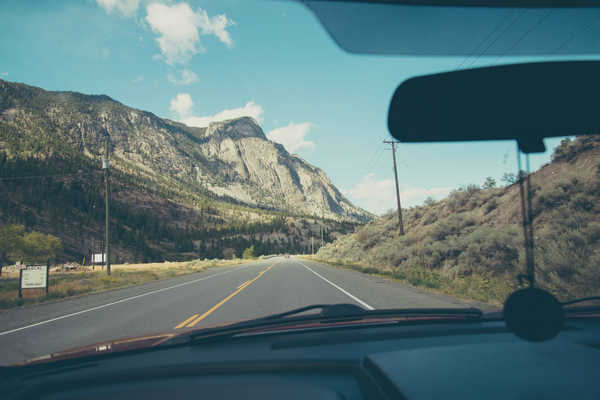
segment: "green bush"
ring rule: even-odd
[[[242,256],[245,259],[250,259],[254,257],[254,247],[252,244],[251,246],[245,249]]]
[[[483,189],[488,189],[495,188],[496,186],[496,180],[492,177],[487,177],[483,185],[482,186]]]
[[[512,272],[519,266],[519,248],[521,244],[518,232],[516,229],[503,230],[486,227],[479,227],[471,233],[461,238],[463,250],[458,258],[458,264],[462,267],[461,273],[470,273],[476,270],[488,271],[493,275],[499,275],[508,272]]]

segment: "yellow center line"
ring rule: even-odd
[[[250,281],[247,281],[243,283],[237,287],[237,289],[241,289],[240,288],[247,285]]]
[[[192,320],[198,316],[198,314],[195,314],[190,317],[176,326],[175,329],[181,328],[183,327]]]
[[[198,317],[198,313],[192,316],[176,326],[175,329],[186,327],[192,327],[194,326],[216,310],[244,289],[249,286],[272,268],[280,262],[278,262],[273,264],[259,273],[256,277],[243,283],[237,287],[237,289],[203,314]]]

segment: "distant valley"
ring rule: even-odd
[[[3,195],[0,201],[0,224],[18,224],[58,236],[64,243],[63,259],[80,258],[102,247],[104,207],[104,190],[101,166],[105,137],[110,136],[111,164],[111,235],[114,239],[115,261],[155,261],[166,259],[204,258],[240,256],[245,247],[253,246],[258,255],[276,252],[307,252],[320,246],[321,240],[328,241],[371,219],[371,214],[351,204],[331,182],[322,170],[287,152],[282,145],[269,141],[258,124],[249,117],[213,123],[206,128],[194,128],[126,106],[104,95],[88,95],[72,92],[52,92],[23,84],[0,81],[0,185]]]

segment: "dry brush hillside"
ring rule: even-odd
[[[515,183],[501,188],[481,188],[473,184],[456,190],[443,200],[405,210],[406,234],[399,238],[396,227],[397,221],[396,213],[390,213],[357,229],[353,234],[346,235],[321,249],[318,254],[321,259],[360,267],[367,272],[378,272],[422,286],[481,300],[500,303],[514,289],[516,275],[524,271],[524,258],[519,185]],[[600,136],[587,136],[570,141],[566,140],[555,150],[552,161],[531,175],[535,237],[536,278],[540,285],[549,289],[564,299],[600,294]]]

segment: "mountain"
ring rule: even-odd
[[[486,189],[473,184],[455,190],[445,199],[436,202],[431,200],[425,205],[403,210],[406,234],[398,237],[397,217],[394,212],[358,228],[354,233],[343,236],[319,250],[318,255],[321,259],[344,264],[367,266],[367,272],[381,273],[420,286],[479,300],[500,303],[514,290],[517,275],[524,273],[524,258],[519,183],[512,183],[497,189],[490,180]],[[552,161],[531,175],[535,246],[536,284],[553,292],[562,299],[598,295],[600,291],[600,154],[600,136],[585,136],[571,140],[565,139],[554,151]],[[514,176],[507,175],[509,181],[514,181]]]
[[[206,128],[191,128],[146,112],[127,107],[105,96],[89,96],[71,92],[49,92],[26,85],[0,81],[0,110],[4,124],[17,129],[27,129],[25,140],[38,141],[42,135],[49,140],[58,140],[92,159],[97,159],[102,155],[104,137],[107,132],[111,137],[113,167],[121,170],[138,172],[151,179],[174,179],[199,191],[207,191],[221,197],[233,199],[247,205],[340,220],[363,221],[370,219],[370,214],[352,205],[339,191],[322,171],[296,156],[289,154],[282,145],[269,141],[257,123],[250,117],[212,123]]]
[[[311,230],[316,237],[320,229],[317,220],[326,219],[327,236],[372,218],[371,214],[352,205],[320,169],[289,153],[279,144],[269,141],[256,121],[248,117],[213,123],[206,128],[196,128],[158,117],[151,113],[128,107],[104,95],[88,95],[72,92],[53,92],[22,84],[0,80],[0,161],[3,192],[11,194],[1,199],[0,222],[15,222],[56,234],[66,241],[69,254],[82,256],[91,245],[79,243],[81,237],[87,242],[91,235],[100,241],[103,187],[101,165],[106,135],[110,135],[111,192],[114,199],[115,225],[128,219],[128,224],[116,231],[116,238],[129,243],[117,252],[125,259],[143,255],[154,259],[168,255],[187,254],[218,256],[218,247],[233,248],[238,252],[240,246],[270,242],[273,249],[307,249]],[[77,227],[75,236],[55,227]],[[290,229],[297,222],[306,231]],[[257,235],[257,231],[270,232],[267,238]],[[46,181],[42,184],[34,179],[35,175]],[[288,232],[274,233],[284,227]]]

